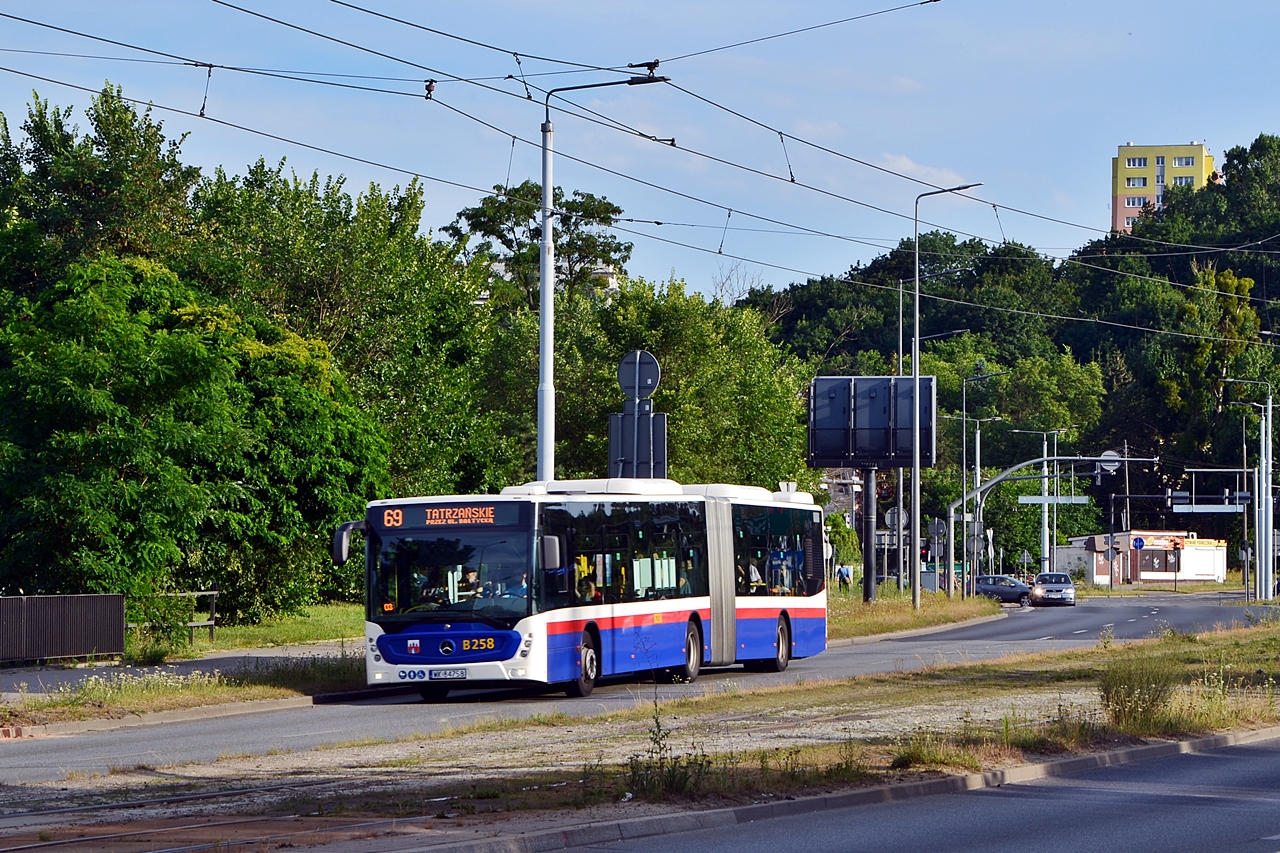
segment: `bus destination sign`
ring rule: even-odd
[[[425,526],[435,526],[444,525],[455,526],[478,525],[492,525],[496,524],[495,515],[495,507],[491,505],[469,505],[465,506],[429,507],[425,508]]]

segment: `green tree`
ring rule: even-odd
[[[499,305],[521,304],[534,311],[539,303],[542,185],[528,179],[514,188],[494,187],[495,194],[486,197],[475,207],[463,209],[443,231],[462,243],[474,236],[481,241],[470,250],[480,259],[496,262],[502,271],[494,279],[494,298]],[[557,213],[554,237],[557,288],[572,295],[593,292],[596,273],[603,269],[621,276],[631,255],[632,244],[619,240],[606,230],[624,211],[604,198],[576,190],[567,196],[560,186],[553,189],[553,204]]]
[[[830,541],[835,551],[835,558],[837,563],[860,568],[862,561],[862,554],[857,532],[846,523],[843,515],[839,513],[833,513],[826,516]]]
[[[71,267],[65,279],[33,300],[11,300],[0,323],[0,587],[6,592],[121,592],[135,608],[174,586],[221,584],[227,615],[250,619],[312,601],[322,594],[349,595],[359,588],[352,577],[334,575],[325,557],[328,532],[337,521],[360,515],[364,502],[384,487],[385,447],[378,429],[355,406],[323,343],[307,341],[265,321],[251,321],[201,299],[171,272],[148,260],[104,258]]]
[[[108,84],[85,111],[92,129],[82,137],[70,120],[71,108],[58,109],[35,95],[23,127],[24,139],[16,144],[10,135],[6,119],[0,114],[0,282],[19,294],[31,296],[59,281],[70,263],[102,251],[165,260],[178,251],[190,230],[191,215],[187,202],[200,170],[180,163],[180,141],[166,140],[161,123],[152,120],[149,110],[139,113]]]
[[[229,178],[221,171],[198,185],[192,198],[197,231],[180,269],[184,275],[244,313],[260,313],[301,336],[325,341],[365,410],[384,426],[390,440],[392,486],[397,494],[480,492],[502,487],[512,471],[515,442],[503,437],[484,403],[483,367],[492,343],[492,314],[481,298],[488,276],[482,261],[465,262],[457,244],[436,242],[419,231],[424,196],[418,183],[385,192],[374,183],[354,199],[340,178],[302,180],[285,174],[283,162],[271,169],[259,160],[243,178]]]

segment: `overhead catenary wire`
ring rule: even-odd
[[[906,9],[930,4],[941,0],[918,0],[916,2],[832,21],[745,40],[671,57],[663,60],[668,63],[763,42],[879,16]]]
[[[495,78],[464,78],[408,60],[332,36],[221,0],[212,0],[220,5],[320,38],[332,41],[362,51],[447,77],[450,82],[463,82],[476,84],[487,90],[514,97],[518,95],[499,88],[483,85],[482,80]],[[929,182],[849,155],[782,131],[767,124],[674,84],[667,83],[680,91],[709,105],[727,112],[743,120],[765,129],[778,133],[780,137],[789,137],[800,143],[850,161],[918,184],[936,189],[940,188]],[[98,36],[91,35],[6,13],[0,12],[0,16],[51,29],[177,60],[200,67],[210,67],[210,63],[195,60]],[[1112,233],[1103,229],[1071,222],[1005,205],[1000,205],[975,196],[965,196],[968,198],[1001,207],[1011,212],[1059,224],[1105,234]],[[668,143],[672,147],[676,147],[674,140],[662,140],[627,126],[600,113],[578,107],[598,117],[605,126],[651,140]],[[724,165],[748,170],[765,177],[779,178],[774,175],[688,148],[682,149],[697,156],[706,157]],[[1153,244],[1187,248],[1204,251],[1224,251],[1217,247],[1199,246],[1161,241],[1128,235],[1130,239]],[[903,218],[911,217],[837,194],[832,194],[835,198],[856,204],[865,205],[876,211]],[[287,76],[289,72],[273,72],[240,67],[220,66],[254,73],[262,73],[268,76],[285,75],[285,79],[304,79],[299,77]],[[986,241],[994,244],[996,241],[949,227],[953,233]],[[620,70],[599,66],[584,66],[585,70]],[[802,187],[820,192],[824,191],[796,181],[791,181]],[[936,228],[946,227],[924,220],[925,225]],[[573,64],[566,61],[540,57],[549,61]],[[488,45],[483,46],[507,52],[505,48]],[[341,3],[354,8],[367,11],[353,4]],[[501,79],[515,79],[511,74]],[[447,34],[464,41],[468,39]],[[411,26],[411,23],[393,19]],[[408,94],[399,92],[389,92],[393,94]],[[366,90],[377,91],[368,86]],[[590,121],[582,115],[577,117]],[[892,11],[905,7],[895,7]],[[356,89],[362,87],[344,87]]]
[[[454,81],[472,83],[486,90],[511,97],[519,97],[518,94],[480,83],[476,80],[461,77],[390,54],[332,36],[221,0],[212,0],[220,5],[314,36],[400,63],[445,76]],[[209,64],[187,58],[76,31],[0,12],[1,16],[56,30],[183,61],[204,68]],[[598,120],[578,114],[572,110],[557,108],[561,111],[609,128],[652,141],[659,141],[676,148],[675,140],[661,140],[587,108],[575,105],[575,108],[597,116]],[[906,220],[914,217],[804,183],[795,181],[792,175],[792,183],[808,190]],[[936,188],[933,184],[853,157],[792,135],[786,134],[797,141],[849,160],[922,185]],[[779,176],[692,149],[683,147],[687,153],[760,176],[777,180],[787,180]],[[695,98],[729,112],[760,127],[769,129],[783,136],[783,132],[686,90],[679,89]],[[955,234],[997,244],[995,240],[925,220],[920,221],[932,228],[945,228]],[[1001,205],[1011,211],[1062,224],[1097,231],[1101,230]],[[328,82],[257,71],[262,74],[307,82],[324,83]],[[373,88],[338,84],[340,88],[347,88],[370,91],[384,91]],[[388,94],[406,95],[412,94],[385,89]],[[1186,246],[1162,241],[1147,241],[1177,246]],[[980,200],[973,196],[964,196],[973,200]],[[1189,247],[1208,249],[1210,247]],[[513,79],[510,74],[506,79]]]
[[[581,158],[562,152],[559,156],[586,166],[648,187],[720,209],[727,213],[732,210],[730,206],[708,200],[618,171],[611,169]],[[419,98],[421,94],[370,87],[328,80],[312,80],[305,78],[288,75],[265,72],[253,72],[263,76],[311,83],[333,87]],[[538,147],[539,143],[524,138],[471,114],[435,97],[434,102],[451,111],[496,132],[533,147]],[[1109,269],[1105,267],[1077,262],[1067,258],[1066,263],[1077,263],[1082,266],[1132,278],[1149,280],[1189,289],[1197,286],[1133,273],[1126,273]],[[817,236],[841,239],[840,235],[832,234],[815,229],[811,229],[768,217],[739,210],[740,214],[768,223],[809,232]],[[113,43],[139,50],[161,55],[180,60],[184,63],[200,67],[207,67],[208,63],[139,46],[106,40]],[[392,169],[408,174],[417,175],[431,181],[444,184],[448,184],[483,193],[487,191],[461,184],[403,169]],[[993,245],[998,245],[997,241],[953,229],[947,229],[954,233],[971,237]],[[741,167],[761,176],[782,181],[787,179],[769,173],[743,166]],[[380,165],[359,157],[351,156],[346,159],[373,165]],[[310,146],[317,150],[337,156],[345,156],[331,150],[316,146]],[[35,78],[64,85],[59,81],[35,75],[27,75]],[[206,117],[197,113],[193,114],[183,110],[174,110],[200,119]],[[1256,297],[1245,297],[1248,301],[1263,303],[1266,301]],[[236,67],[228,66],[220,66],[232,71],[243,70]],[[97,92],[86,87],[72,86],[85,91]],[[53,28],[79,35],[84,35],[58,27]],[[942,228],[946,226],[925,222],[935,228]],[[271,136],[280,141],[292,141],[278,136]],[[563,110],[571,115],[576,114],[570,110]],[[16,73],[25,73],[9,69],[3,69]],[[0,16],[14,17],[1,12]],[[1223,295],[1236,295],[1218,291]],[[219,119],[220,123],[231,124]],[[102,38],[89,35],[88,38]],[[220,3],[224,0],[213,0]],[[854,204],[859,202],[850,199]],[[513,93],[501,92],[509,95]],[[883,248],[878,246],[872,246],[876,248]]]
[[[518,63],[519,57],[557,64],[571,66],[584,71],[601,71],[628,74],[632,73],[628,69],[588,64],[542,56],[491,44],[390,15],[343,0],[329,0],[337,5],[405,26],[500,53],[515,56]]]
[[[199,62],[194,60],[158,59],[25,49],[0,47],[0,53],[6,53],[139,64],[165,65],[183,67],[209,67],[251,73],[263,73],[309,77],[328,77],[393,82],[422,83],[422,77],[407,77],[310,70],[284,69]],[[491,75],[489,76],[465,77],[443,81],[447,83],[464,83],[508,80],[511,75]],[[526,77],[544,77],[571,74],[589,73],[585,70],[561,70],[562,71],[528,72]],[[0,13],[3,16],[40,26],[48,26],[42,23]],[[63,32],[85,38],[96,38],[89,34],[64,29]],[[150,49],[130,45],[134,50],[145,51]]]
[[[428,71],[446,75],[459,82],[473,82],[464,78],[408,60],[378,51],[253,11],[222,0],[212,0],[221,5],[318,37],[336,42],[347,46]],[[200,67],[210,67],[208,63],[181,56],[84,33],[0,12],[1,16],[75,35],[90,38],[173,59],[180,60],[184,63]],[[728,211],[729,206],[697,198],[629,175],[605,168],[584,159],[569,156],[566,158],[593,168],[667,192],[719,208]],[[360,86],[259,71],[249,73],[256,73],[271,77],[365,91],[381,92],[400,96],[421,97],[414,93]],[[574,109],[556,108],[563,112],[615,130],[619,130],[649,140],[656,140],[653,136],[629,127],[615,120],[601,116],[601,120],[596,120],[586,116],[579,115],[576,110],[585,109],[574,104]],[[912,217],[817,187],[792,180],[792,183],[815,192],[890,215],[906,219]],[[689,153],[766,178],[783,181],[788,180],[777,175],[700,152],[693,149],[683,148]],[[1078,263],[1082,266],[1136,278],[1145,278],[1187,288],[1196,286],[1168,280],[1111,270],[1109,268],[1084,264],[1067,257],[1066,263]],[[436,99],[438,103],[471,120],[479,123],[506,136],[514,136],[513,134],[466,112]],[[947,230],[955,234],[980,240],[992,245],[998,245],[999,241],[922,220],[928,226]],[[481,88],[511,97],[519,97],[516,93],[508,92],[499,88],[478,84]],[[785,227],[799,227],[767,218],[744,213],[745,215]],[[1266,302],[1256,297],[1244,297],[1250,301]],[[521,141],[534,146],[539,144],[522,138]],[[763,127],[768,127],[750,118],[746,119]],[[228,66],[219,66],[234,70],[245,70],[239,68]],[[816,234],[823,234],[813,229],[804,229]],[[675,140],[664,140],[673,146]],[[909,178],[921,184],[919,179]],[[602,115],[586,109],[597,116]],[[806,140],[799,140],[808,144]]]
[[[192,111],[121,95],[117,95],[122,101],[182,115],[333,156],[481,194],[489,194],[487,190],[343,152],[206,115],[202,116]],[[1053,320],[1090,323],[1103,326],[1190,339],[1223,342],[1234,340],[1219,336],[1201,335],[1110,321],[1099,318],[1075,317],[985,304],[922,292],[922,297],[958,305]],[[869,288],[896,292],[897,287],[840,276],[831,276],[693,245],[614,225],[612,229],[703,253],[713,254],[764,267],[792,273],[814,279],[831,279]],[[1,71],[97,95],[97,90],[32,73],[0,66]],[[1256,341],[1259,346],[1274,348],[1273,344]]]

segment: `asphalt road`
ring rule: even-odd
[[[567,699],[562,692],[476,691],[458,694],[440,705],[423,705],[414,694],[400,693],[363,701],[289,709],[76,735],[0,741],[0,784],[56,780],[71,772],[103,773],[113,768],[213,760],[224,754],[263,753],[283,747],[296,751],[371,737],[393,738],[464,725],[478,719],[521,718],[560,711],[573,715],[592,715],[653,700],[653,682],[626,681],[600,685],[589,699]],[[663,698],[721,690],[727,681],[744,684],[775,684],[918,668],[946,661],[987,659],[1014,653],[1095,645],[1104,629],[1110,628],[1116,640],[1145,638],[1159,631],[1163,623],[1183,632],[1244,621],[1241,608],[1219,606],[1216,596],[1155,595],[1143,598],[1090,599],[1074,607],[1011,609],[1008,618],[922,636],[835,647],[814,658],[794,662],[785,673],[772,675],[748,673],[737,667],[706,671],[694,685],[664,685],[656,689]]]
[[[1184,754],[1001,787],[749,823],[733,827],[582,847],[575,850],[701,853],[733,853],[750,848],[778,853],[949,853],[955,851],[1063,853],[1206,852],[1272,853],[1280,848],[1280,740],[1195,754]]]

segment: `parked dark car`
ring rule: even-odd
[[[975,581],[975,591],[976,595],[991,597],[1001,602],[1012,603],[1017,603],[1023,606],[1028,606],[1032,602],[1031,587],[1011,577],[1002,575],[986,575],[977,577]]]
[[[1036,578],[1036,582],[1031,595],[1031,604],[1035,606],[1051,604],[1061,604],[1074,607],[1076,603],[1076,590],[1070,576],[1064,573],[1041,573]]]

